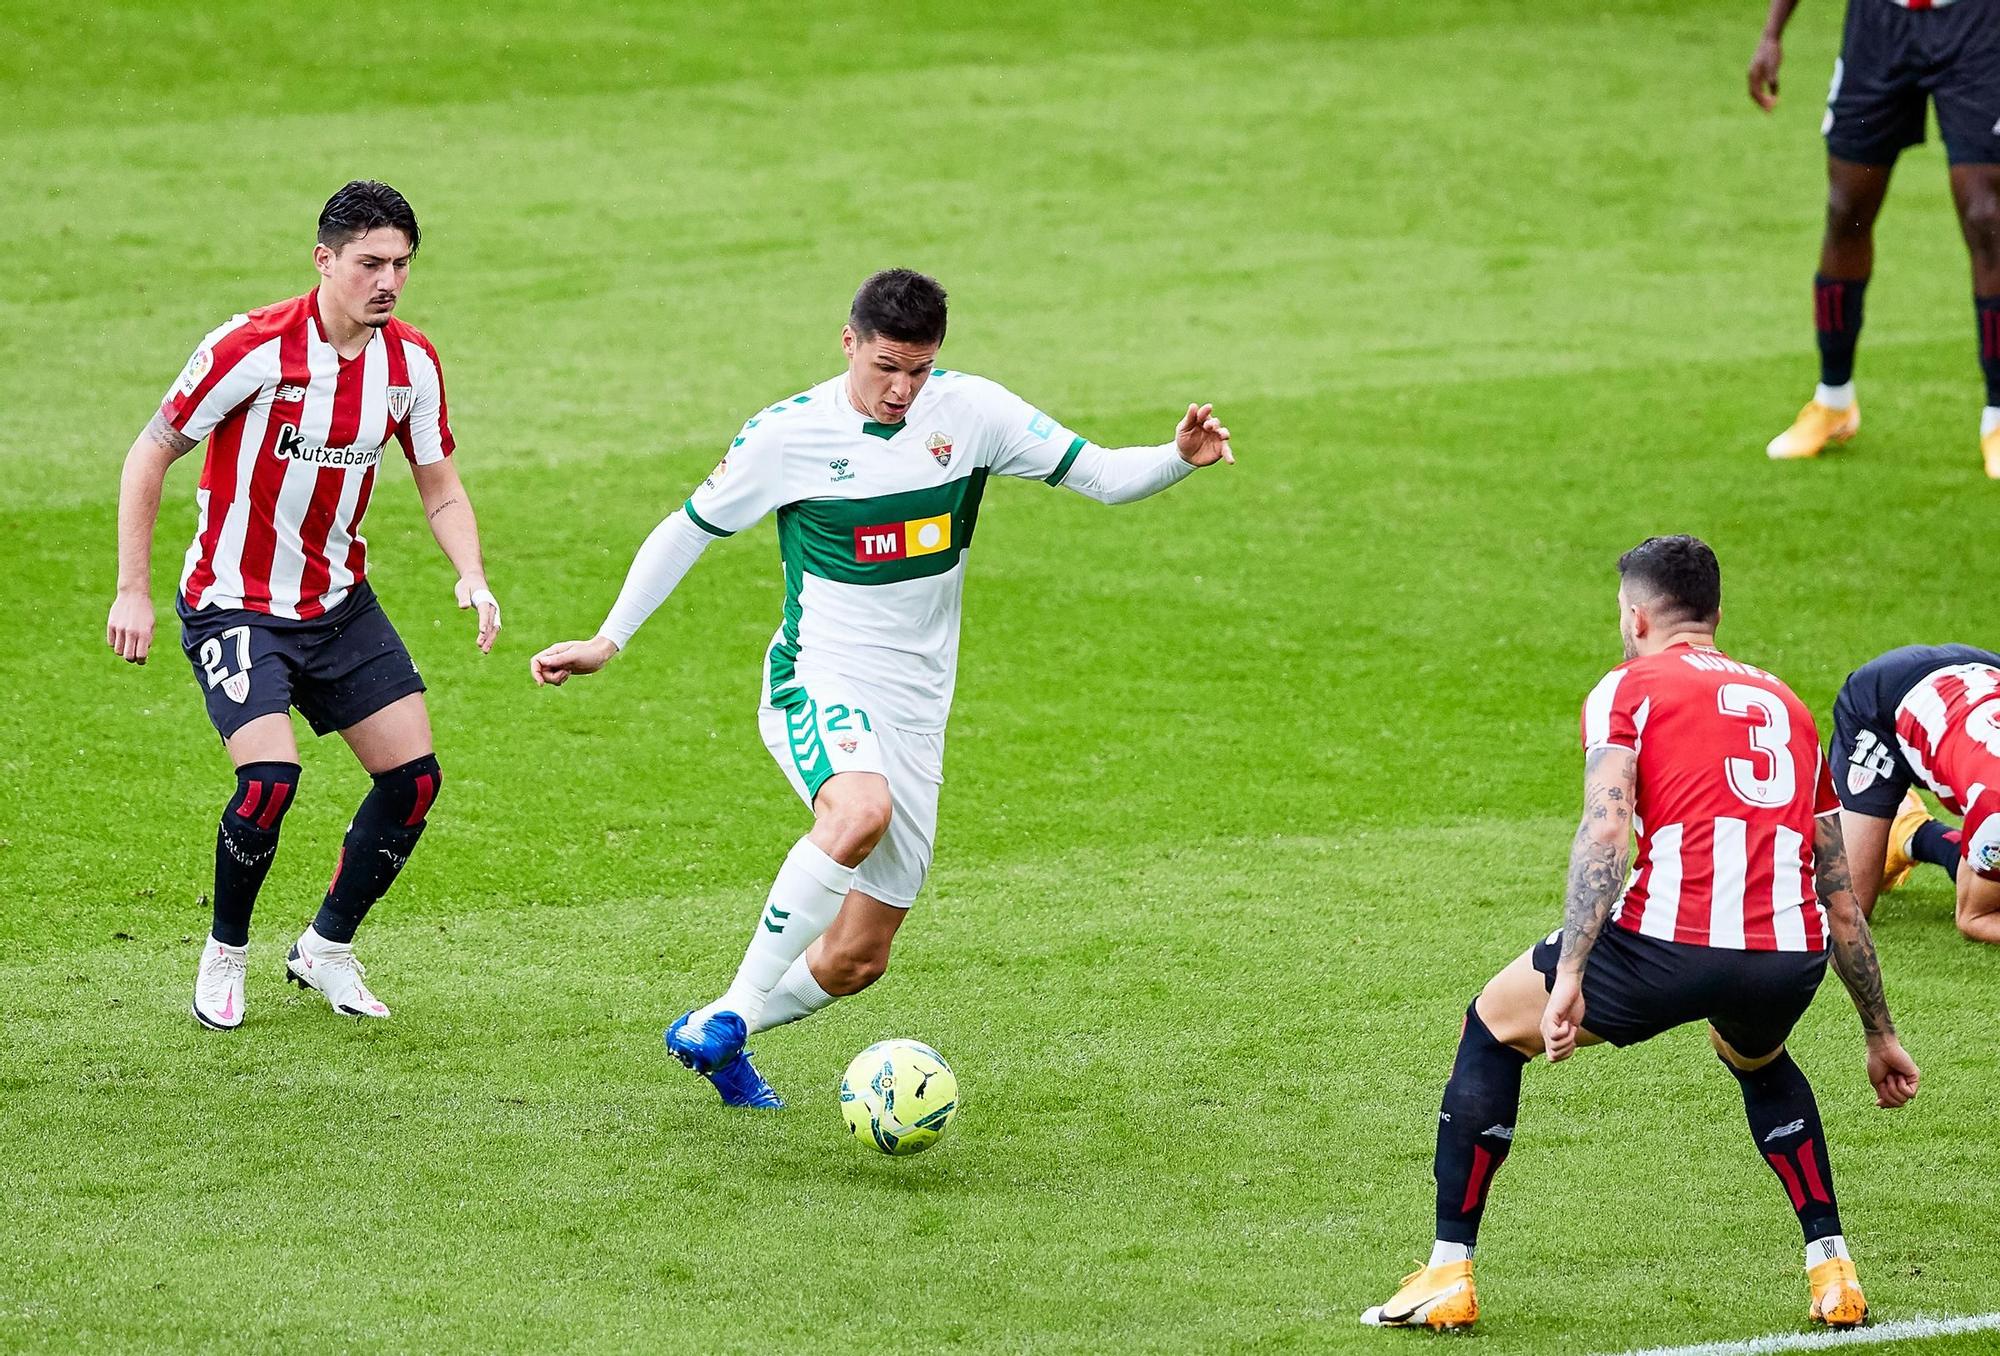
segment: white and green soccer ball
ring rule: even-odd
[[[906,1156],[926,1151],[942,1138],[960,1106],[956,1076],[941,1055],[929,1046],[913,1040],[897,1039],[874,1043],[852,1059],[843,1076],[839,1093],[841,1110],[850,1133],[887,1155]]]

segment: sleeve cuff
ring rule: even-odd
[[[1053,471],[1044,480],[1049,486],[1060,486],[1088,442],[1082,436],[1076,436],[1073,440]]]
[[[718,527],[705,520],[695,509],[690,498],[683,506],[685,513],[692,522],[703,531],[716,538],[725,538],[731,536],[732,532]]]

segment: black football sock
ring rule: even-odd
[[[1815,326],[1821,359],[1821,385],[1841,386],[1852,380],[1856,348],[1863,320],[1863,302],[1868,278],[1842,280],[1816,274],[1814,282],[1815,298]]]
[[[1468,1008],[1453,1068],[1445,1089],[1439,1117],[1434,1173],[1437,1186],[1437,1239],[1469,1246],[1474,1244],[1491,1180],[1511,1149],[1523,1071],[1529,1058],[1496,1040],[1476,1013],[1476,1005]]]
[[[1775,1060],[1752,1072],[1745,1072],[1724,1061],[1742,1088],[1746,1114],[1757,1148],[1778,1176],[1799,1219],[1807,1244],[1841,1232],[1824,1130],[1811,1086],[1788,1052],[1781,1052]]]
[[[327,942],[349,943],[371,907],[388,891],[425,830],[427,813],[441,784],[441,769],[434,755],[427,755],[373,777],[373,785],[348,827],[330,887],[312,927]]]
[[[1951,829],[1936,819],[1929,819],[1914,832],[1908,848],[1908,855],[1918,861],[1937,865],[1955,879],[1958,865],[1962,857],[1962,835],[1960,831]]]
[[[1987,406],[2000,407],[2000,295],[1974,298],[1980,338],[1980,359],[1984,380]]]
[[[255,762],[236,768],[237,787],[220,820],[216,841],[212,933],[215,940],[229,946],[246,946],[250,919],[259,892],[274,858],[283,819],[294,800],[301,770],[297,763]]]

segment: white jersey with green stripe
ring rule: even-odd
[[[987,477],[998,474],[1061,484],[1087,443],[993,381],[939,369],[926,382],[900,425],[880,425],[855,408],[843,374],[748,419],[723,461],[684,505],[692,522],[718,538],[745,530],[775,511],[785,583],[784,615],[764,663],[767,700],[779,708],[798,703],[816,673],[844,679],[868,695],[871,718],[920,733],[944,730],[955,682],[965,554],[971,543]]]

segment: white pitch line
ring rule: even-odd
[[[1965,1333],[2000,1329],[2000,1311],[1974,1316],[1947,1318],[1916,1317],[1859,1329],[1800,1334],[1789,1334],[1670,1347],[1658,1347],[1629,1351],[1618,1356],[1760,1356],[1764,1353],[1801,1350],[1823,1350],[1921,1340]]]

